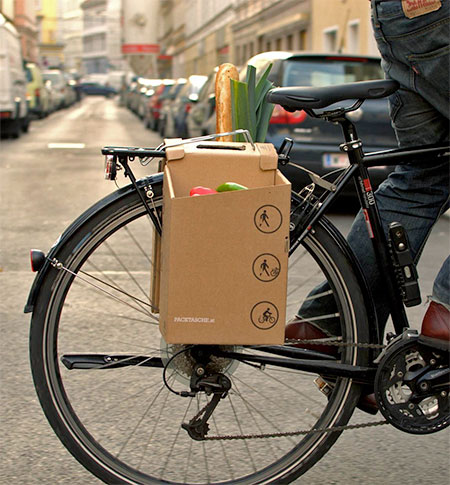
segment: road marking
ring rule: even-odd
[[[51,149],[81,149],[85,148],[85,144],[83,143],[48,143],[48,148]]]

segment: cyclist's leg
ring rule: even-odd
[[[432,300],[445,306],[450,310],[450,255],[444,262],[437,276],[433,286]]]
[[[437,143],[449,140],[449,66],[448,13],[450,4],[446,1],[440,10],[412,20],[405,17],[400,2],[373,3],[373,27],[378,46],[383,58],[382,64],[387,76],[398,81],[402,87],[390,98],[391,117],[400,147]],[[402,223],[408,232],[413,254],[417,262],[431,230],[438,217],[449,205],[449,173],[448,162],[431,162],[412,165],[399,166],[379,188],[376,194],[383,226],[387,228],[389,222],[396,221]],[[389,312],[385,301],[383,280],[377,269],[372,245],[368,238],[364,217],[359,213],[354,222],[348,240],[362,266],[366,278],[372,290],[380,327],[384,328]],[[299,316],[304,319],[312,318],[318,312],[317,301],[310,301],[300,307]],[[310,322],[328,334],[333,334],[336,330],[335,321]],[[333,309],[333,302],[322,299],[320,303],[327,305],[330,315]],[[322,285],[314,290],[320,293],[327,289]]]
[[[376,195],[383,227],[387,230],[389,223],[396,221],[401,223],[407,231],[411,247],[412,255],[417,263],[433,226],[441,213],[448,208],[449,204],[448,188],[450,183],[448,162],[399,166],[377,190]],[[348,236],[348,241],[358,260],[372,292],[380,328],[383,329],[389,314],[389,309],[385,293],[385,286],[383,276],[378,269],[371,241],[368,236],[364,215],[360,212],[356,217]],[[325,297],[319,300],[313,299],[305,302],[299,310],[299,315],[303,319],[318,327],[328,335],[335,335],[338,327],[336,319],[332,317],[315,322],[313,317],[318,314],[324,314],[324,308],[327,308],[326,314],[333,315],[334,301]],[[448,281],[444,281],[448,275],[443,270],[438,278],[436,288],[443,294],[440,299],[445,298],[445,288],[448,292]],[[324,293],[327,289],[327,284],[323,283],[314,290],[315,294]]]

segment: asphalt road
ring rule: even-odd
[[[99,149],[105,145],[155,146],[161,138],[146,129],[134,115],[117,105],[115,100],[92,97],[69,109],[53,114],[49,118],[32,123],[29,133],[17,140],[1,139],[0,183],[1,195],[0,234],[0,321],[1,329],[0,400],[1,418],[0,427],[1,445],[0,484],[68,484],[85,485],[99,483],[68,454],[47,424],[34,391],[28,362],[28,329],[30,317],[22,312],[34,276],[29,267],[29,248],[39,248],[47,251],[64,228],[84,210],[101,197],[116,189],[113,183],[103,180],[103,160]],[[449,469],[450,443],[448,430],[429,436],[408,435],[387,426],[366,430],[346,431],[325,457],[297,483],[329,484],[447,485],[450,480]],[[419,265],[422,292],[424,296],[430,293],[433,279],[449,247],[449,218],[444,216],[435,228]],[[413,326],[418,329],[426,308],[424,304],[409,310]],[[344,212],[331,217],[344,232],[348,230],[352,216]],[[143,174],[155,169],[151,166],[136,171]],[[77,146],[50,145],[55,143],[82,144]],[[354,419],[365,420],[358,410]]]

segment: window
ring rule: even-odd
[[[298,35],[299,39],[298,46],[299,50],[305,50],[306,48],[307,31],[305,30],[301,30]]]
[[[382,78],[382,71],[379,62],[363,58],[353,61],[331,56],[325,56],[310,59],[297,58],[289,59],[286,63],[283,77],[282,86],[324,86],[377,79]]]
[[[323,31],[323,40],[324,48],[325,52],[337,52],[338,48],[338,29],[337,27],[333,27]]]
[[[290,34],[286,37],[286,46],[287,50],[293,50],[293,36],[294,35]]]
[[[359,20],[356,20],[348,23],[348,44],[347,48],[349,53],[358,53],[359,51]]]

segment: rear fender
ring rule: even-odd
[[[63,232],[49,251],[44,264],[37,274],[34,280],[24,309],[24,313],[28,313],[32,312],[42,284],[48,273],[53,269],[52,262],[54,258],[58,259],[58,255],[61,249],[69,238],[89,219],[110,205],[117,202],[120,198],[128,197],[130,193],[135,192],[134,186],[130,184],[110,194],[96,203],[88,209],[81,215]],[[137,181],[139,188],[147,186],[150,184],[162,183],[163,177],[162,173],[143,178]]]
[[[369,323],[370,342],[375,343],[382,343],[382,338],[373,301],[371,297],[369,286],[358,261],[347,241],[339,231],[326,217],[322,217],[319,222],[328,232],[333,238],[347,258],[349,259],[362,292],[365,304],[365,310],[367,314],[367,318]]]

